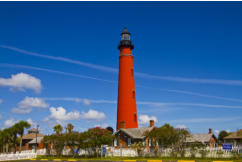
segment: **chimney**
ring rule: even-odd
[[[150,120],[150,127],[153,127],[154,125],[154,120]]]
[[[212,134],[212,130],[213,129],[209,128],[209,134]]]
[[[120,124],[120,128],[125,128],[125,121],[121,121]]]

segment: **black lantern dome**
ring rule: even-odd
[[[128,47],[132,49],[134,48],[134,47],[131,40],[130,39],[130,35],[131,35],[127,28],[125,27],[122,32],[121,35],[121,40],[118,47],[119,50],[123,48]]]

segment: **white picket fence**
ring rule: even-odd
[[[18,152],[17,151],[15,155],[13,152],[0,154],[0,161],[7,161],[14,160],[29,159],[36,158],[38,154],[39,155],[45,155],[46,153],[46,149],[40,149],[35,152],[35,150],[30,150]],[[106,151],[104,155],[102,156],[121,157],[137,157],[138,155],[137,151],[135,149],[127,148],[121,148],[123,149],[111,147],[106,147]],[[232,155],[231,151],[225,151],[224,149],[223,151],[221,147],[211,148],[208,147],[204,150],[208,151],[206,157],[210,157],[215,158],[220,157],[225,158],[232,157]],[[167,156],[171,156],[172,149],[165,149],[160,152],[159,151],[159,156],[165,157]],[[89,150],[86,150],[80,149],[78,153],[81,156],[91,154],[93,153]],[[63,155],[71,155],[71,150],[69,149],[64,149],[62,152]],[[147,148],[144,152],[145,155],[151,156],[152,152],[148,149]],[[236,151],[241,152],[242,148],[242,147],[234,147],[232,151]],[[185,155],[187,157],[191,156],[191,154],[188,149]],[[197,157],[201,157],[201,153],[196,153],[195,156]],[[55,154],[53,149],[51,154]]]
[[[29,159],[36,158],[37,155],[34,150],[32,150],[28,151],[17,152],[14,154],[13,152],[9,153],[0,154],[0,161],[5,161],[14,160]]]
[[[8,153],[4,153],[0,154],[0,161],[5,161],[16,160],[29,159],[36,158],[38,154],[39,155],[45,155],[46,153],[46,149],[39,149],[39,151],[38,149],[36,153],[35,150],[27,150],[19,152],[13,153],[14,152]]]
[[[213,148],[208,147],[203,150],[207,151],[206,157],[215,158],[228,158],[233,156],[232,151],[237,151],[235,152],[241,153],[242,149],[242,147],[233,147],[233,150],[223,150],[222,147],[219,147]],[[136,150],[129,148],[125,148],[119,149],[121,148],[106,147],[106,151],[107,149],[105,156],[117,156],[130,157],[134,157],[138,156],[138,154]],[[163,157],[170,157],[172,152],[172,149],[163,149],[165,150],[160,150],[157,155]],[[143,155],[146,156],[150,156],[154,155],[151,149],[146,149],[143,151]],[[191,153],[189,149],[187,149],[185,153],[185,157],[191,157],[192,154]],[[202,157],[202,155],[199,151],[195,153],[195,157]]]
[[[129,148],[123,148],[119,149],[121,148],[106,147],[107,152],[106,152],[105,156],[109,156],[120,157],[134,157],[138,156],[138,154],[136,150]]]

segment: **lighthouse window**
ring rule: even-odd
[[[134,99],[135,97],[135,90],[133,90],[132,92]]]
[[[137,116],[135,112],[134,114],[134,120],[136,123],[137,120]]]
[[[131,68],[131,75],[134,76],[134,70],[135,69]]]
[[[122,40],[130,40],[130,35],[128,34],[122,34],[121,39]]]

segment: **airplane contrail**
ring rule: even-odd
[[[178,82],[196,83],[199,84],[210,84],[223,85],[238,86],[242,86],[242,80],[233,80],[217,79],[197,78],[191,78],[168,76],[163,76],[153,75],[145,73],[140,72],[136,72],[135,75],[136,76],[142,78],[151,79],[162,80]],[[27,55],[53,60],[65,62],[73,64],[90,68],[107,72],[117,73],[119,69],[106,66],[99,65],[80,61],[67,58],[41,54],[38,53],[25,50],[10,46],[2,45],[0,45],[0,48],[6,49],[17,52],[22,54]]]
[[[118,82],[116,81],[104,79],[99,78],[90,76],[77,74],[73,73],[65,72],[49,69],[37,67],[30,66],[24,65],[8,64],[0,63],[0,66],[4,67],[15,68],[31,69],[32,70],[43,71],[51,73],[55,73],[57,74],[64,75],[68,76],[81,78],[86,79],[88,79],[100,81],[117,84]],[[212,98],[221,100],[228,101],[242,102],[242,100],[240,99],[230,98],[218,96],[203,94],[195,92],[180,90],[170,89],[166,89],[154,88],[141,85],[136,85],[136,87],[138,87],[148,89],[163,91],[174,93],[187,94],[187,95],[198,96],[208,98]]]

